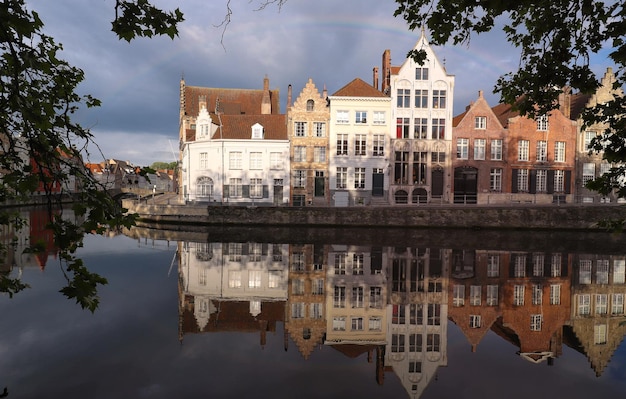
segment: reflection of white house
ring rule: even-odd
[[[199,243],[185,242],[180,245],[180,277],[184,294],[194,296],[194,314],[199,327],[203,329],[212,314],[218,311],[214,305],[220,301],[249,301],[249,312],[253,317],[262,312],[262,303],[287,300],[288,263],[288,244],[244,243]]]
[[[187,87],[181,82],[181,170],[180,191],[185,201],[197,201],[242,204],[259,204],[280,205],[289,202],[289,145],[285,115],[278,113],[278,93],[269,90],[269,81],[265,77],[264,90],[211,89]]]
[[[352,81],[329,97],[331,121],[329,135],[330,152],[329,163],[329,185],[333,206],[368,205],[376,201],[385,203],[389,185],[389,137],[391,114],[390,98],[377,89],[358,78]]]

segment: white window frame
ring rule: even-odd
[[[326,147],[324,146],[315,146],[314,149],[314,162],[321,163],[322,163],[326,162],[327,158],[326,157]]]
[[[386,112],[384,111],[373,111],[373,124],[378,125],[382,125],[386,124]]]
[[[367,124],[367,111],[355,111],[355,124]]]
[[[296,145],[298,146],[294,146],[294,162],[306,162],[306,151],[307,147],[306,146]]]
[[[243,194],[243,183],[241,178],[230,178],[229,181],[229,198],[241,198]]]
[[[314,126],[315,132],[316,137],[326,137],[326,123],[324,122],[314,122]]]
[[[475,122],[474,129],[481,130],[485,130],[486,128],[487,119],[486,116],[476,116],[475,118]]]
[[[529,140],[519,140],[518,143],[518,161],[528,161],[529,159]]]
[[[355,167],[354,182],[354,188],[357,189],[365,189],[365,181],[366,177],[365,174],[366,168],[361,168],[357,167],[356,169]]]
[[[233,151],[229,152],[229,169],[234,170],[241,170],[243,166],[243,153],[240,151]]]
[[[339,124],[349,124],[349,111],[345,110],[338,110],[336,113],[336,123]]]
[[[502,160],[503,143],[503,139],[493,139],[490,144],[491,158],[491,160]]]
[[[337,167],[336,172],[336,188],[339,189],[346,189],[347,187],[347,167]]]
[[[566,142],[560,141],[556,141],[555,144],[554,158],[555,162],[562,162],[560,163],[566,162]]]
[[[485,158],[486,140],[481,138],[477,139],[474,139],[474,159],[477,160],[485,160]]]
[[[457,141],[457,159],[460,159],[465,160],[469,159],[469,139],[467,138],[458,138]]]
[[[250,184],[249,188],[250,198],[262,198],[263,196],[263,179],[259,178],[250,178]]]
[[[543,140],[539,140],[538,142],[537,140],[536,157],[536,161],[541,162],[546,162],[547,160],[547,141]]]
[[[261,170],[263,167],[263,156],[262,152],[250,152],[249,157],[250,170]]]
[[[537,131],[548,131],[549,127],[548,116],[544,114],[537,117],[536,120]]]

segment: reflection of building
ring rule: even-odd
[[[323,344],[326,331],[325,305],[326,301],[326,266],[325,245],[300,245],[292,244],[289,249],[289,253],[281,256],[288,256],[290,261],[289,284],[289,298],[287,302],[287,312],[285,318],[285,333],[291,337],[305,359],[309,357],[315,346]]]
[[[601,375],[626,333],[626,320],[624,306],[624,299],[626,295],[626,261],[624,256],[579,254],[575,257],[574,262],[577,272],[572,278],[574,282],[572,301],[571,324],[573,332],[580,346],[578,349],[588,357],[589,361],[597,376]]]
[[[418,398],[435,376],[438,368],[447,365],[447,352],[446,348],[448,307],[447,303],[448,277],[450,266],[450,250],[435,248],[413,248],[397,247],[387,249],[386,257],[389,261],[388,269],[390,278],[387,285],[390,292],[390,303],[387,307],[388,319],[387,332],[388,340],[384,365],[392,367],[394,371],[411,397]]]
[[[284,320],[284,308],[287,297],[287,245],[279,244],[270,248],[269,244],[253,243],[179,243],[179,253],[180,337],[189,332],[226,331],[260,331],[264,340],[264,332],[274,330],[276,322]]]

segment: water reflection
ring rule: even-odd
[[[462,332],[472,352],[476,352],[489,332],[516,346],[520,358],[531,363],[551,365],[562,356],[564,346],[584,354],[596,376],[601,376],[626,333],[624,298],[626,293],[624,240],[622,236],[598,233],[594,236],[578,233],[528,233],[424,231],[332,230],[335,241],[326,241],[324,232],[290,230],[286,232],[255,231],[230,229],[186,234],[191,240],[170,231],[168,239],[179,238],[179,339],[184,340],[187,333],[254,332],[259,334],[259,345],[265,345],[267,333],[277,331],[277,324],[284,324],[284,347],[294,346],[305,360],[328,345],[351,358],[366,353],[368,362],[374,363],[375,379],[381,386],[391,372],[398,378],[409,397],[419,398],[436,376],[440,367],[448,365],[448,319]],[[160,234],[153,231],[136,229],[134,235]],[[258,241],[248,241],[245,237],[255,237]]]

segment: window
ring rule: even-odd
[[[306,170],[294,170],[294,188],[304,188],[306,184]]]
[[[263,196],[263,188],[262,179],[258,178],[251,178],[250,181],[250,198],[262,198]]]
[[[559,284],[553,284],[551,285],[550,286],[550,305],[560,305],[561,289],[561,285]]]
[[[488,255],[487,272],[487,277],[499,277],[500,257],[499,255],[491,254]]]
[[[514,255],[514,277],[517,278],[522,278],[526,277],[526,255],[522,254],[516,254],[518,255]]]
[[[392,334],[392,342],[391,349],[392,353],[403,353],[405,350],[405,335],[403,334]]]
[[[428,128],[427,118],[415,118],[414,121],[414,138],[417,139],[427,139],[427,126]]]
[[[336,114],[336,120],[338,124],[348,124],[349,122],[349,112],[346,110],[338,110]]]
[[[229,261],[234,262],[240,262],[242,257],[243,247],[242,243],[229,243],[228,245],[228,249]]]
[[[541,331],[542,323],[542,315],[538,314],[534,314],[536,315],[531,315],[530,326],[530,330],[533,331]]]
[[[590,144],[591,146],[592,141],[596,136],[596,132],[592,131],[585,131],[584,134],[584,145],[583,150],[587,150],[590,149]]]
[[[613,284],[624,284],[625,282],[626,263],[624,259],[620,260],[614,260],[614,264],[613,265],[614,269],[613,276]]]
[[[337,275],[345,275],[346,273],[346,257],[347,257],[346,253],[336,253],[334,257],[334,274]]]
[[[526,169],[521,169],[517,170],[518,174],[517,175],[517,187],[518,191],[523,192],[527,192],[529,187],[528,180],[528,170]]]
[[[529,141],[527,140],[519,140],[518,143],[518,160],[521,161],[528,161],[529,159]]]
[[[397,127],[396,125],[397,133],[397,138],[409,138],[410,120],[410,118],[397,118]]]
[[[591,314],[590,313],[590,295],[588,294],[581,294],[583,295],[578,295],[578,301],[577,314],[582,316]]]
[[[554,173],[554,192],[563,192],[565,191],[564,180],[564,174],[565,174],[563,170],[556,170]]]
[[[475,118],[475,129],[486,129],[486,125],[487,119],[485,116],[478,116],[476,117]]]
[[[353,287],[352,290],[352,308],[363,308],[364,304],[363,287]]]
[[[487,288],[487,295],[486,302],[487,306],[497,306],[499,302],[498,297],[498,292],[499,286],[497,285],[488,285]]]
[[[309,113],[310,112],[314,110],[314,104],[315,106],[314,100],[310,99],[308,101],[307,99],[306,109]]]
[[[326,162],[326,147],[321,146],[318,146],[314,147],[314,162],[320,163],[325,162]]]
[[[513,305],[518,306],[523,306],[524,304],[524,286],[522,285],[515,285],[514,288],[514,292]]]
[[[415,80],[428,80],[428,68],[426,67],[417,67],[416,70]]]
[[[433,119],[432,120],[432,139],[444,139],[445,137],[445,119],[437,118]]]
[[[364,269],[364,256],[361,252],[360,254],[353,254],[352,273],[354,275],[363,275]]]
[[[537,254],[533,254],[533,276],[536,277],[542,277],[544,274],[544,268],[545,258],[544,254],[538,253]]]
[[[433,163],[437,163],[444,164],[446,156],[445,157],[445,152],[432,152],[431,155],[431,159]]]
[[[229,288],[241,288],[241,271],[238,271],[233,270],[229,271]]]
[[[591,284],[591,276],[592,262],[593,261],[589,260],[584,259],[586,260],[580,260],[579,263],[579,283],[582,284]]]
[[[271,152],[270,155],[270,168],[274,170],[283,168],[283,163],[281,157],[281,153],[277,152]]]
[[[599,284],[608,284],[609,282],[609,261],[607,260],[597,260],[596,265],[596,283]]]
[[[405,305],[393,305],[392,314],[392,324],[401,325],[405,324],[405,318],[406,318],[405,314],[406,312]]]
[[[248,274],[248,287],[251,288],[261,288],[261,283],[263,272],[260,270],[250,270]]]
[[[470,285],[470,305],[473,306],[480,306],[481,304],[481,286],[474,285]]]
[[[614,315],[622,315],[624,312],[624,294],[622,293],[614,293],[613,295],[612,293],[611,314]]]
[[[441,309],[441,305],[437,303],[433,304],[428,304],[428,325],[440,325]]]
[[[207,197],[212,197],[213,195],[214,186],[213,181],[211,178],[207,177],[199,177],[197,181],[197,194],[198,196]]]
[[[373,114],[373,124],[378,125],[382,125],[386,123],[386,115],[385,111],[374,111]]]
[[[242,152],[230,152],[229,155],[229,168],[233,170],[237,170],[242,169]]]
[[[491,160],[502,160],[502,140],[500,139],[493,139],[495,140],[491,140]]]
[[[294,162],[305,162],[306,160],[306,147],[304,146],[294,146]]]
[[[474,159],[477,160],[484,160],[485,158],[485,154],[486,140],[484,139],[475,139],[474,142]]]
[[[400,108],[409,108],[410,106],[410,89],[398,89],[397,92],[397,107]]]
[[[361,317],[353,317],[351,320],[351,330],[354,331],[362,331],[363,329],[363,318]]]
[[[464,304],[465,286],[463,285],[458,284],[453,286],[453,306],[458,307],[464,306]]]
[[[594,325],[594,344],[599,345],[606,344],[607,342],[607,325],[605,324],[601,324],[597,325]]]
[[[365,156],[366,154],[366,135],[364,134],[357,134],[355,135],[354,146],[354,154],[358,156]]]
[[[470,315],[470,317],[469,324],[470,328],[480,328],[481,326],[481,316],[479,315]]]
[[[442,109],[446,107],[446,90],[433,90],[433,108],[442,108]]]
[[[334,317],[333,320],[333,331],[345,331],[345,317]]]
[[[536,174],[535,189],[537,193],[545,193],[547,190],[547,170],[536,170]]]
[[[301,272],[305,271],[305,257],[303,252],[293,252],[291,255],[291,271],[297,272]]]
[[[355,168],[354,187],[356,189],[364,189],[365,187],[365,168]]]
[[[414,353],[418,353],[422,352],[422,334],[414,333],[413,333],[409,335],[409,352]]]
[[[500,168],[491,168],[490,171],[490,190],[494,192],[501,192],[502,188],[502,169]]]
[[[371,331],[382,331],[382,319],[379,317],[370,317],[369,320],[368,325],[368,329]]]
[[[313,319],[322,319],[324,314],[323,309],[323,304],[321,303],[314,303],[310,304],[311,309],[310,316]]]
[[[358,124],[366,124],[367,122],[367,112],[365,111],[356,111],[355,114],[355,123]]]
[[[315,136],[318,137],[326,137],[326,123],[322,122],[314,122]]]
[[[607,315],[608,301],[607,297],[608,298],[606,294],[596,294],[595,303],[595,313],[598,315]]]
[[[422,325],[424,324],[423,315],[423,305],[421,304],[410,304],[409,306],[410,318],[410,324],[413,325]]]
[[[208,153],[206,152],[202,152],[198,155],[200,155],[200,169],[207,169],[208,167]]]
[[[547,161],[547,141],[537,141],[537,149],[536,160],[540,162],[543,162]]]
[[[555,162],[565,162],[566,158],[565,147],[566,149],[566,143],[561,141],[557,141],[556,143],[555,141]]]
[[[346,296],[346,287],[342,286],[335,286],[334,288],[333,307],[336,308],[345,308]]]
[[[415,108],[428,108],[428,97],[429,95],[428,90],[422,90],[419,89],[415,90]]]
[[[304,137],[306,136],[306,132],[307,122],[306,122],[299,121],[295,122],[295,136],[298,137]]]
[[[582,186],[585,187],[589,181],[593,180],[595,177],[595,164],[593,163],[585,163],[583,164],[582,173]]]
[[[232,198],[238,198],[242,197],[242,179],[240,178],[230,178],[229,181],[229,197]]]
[[[316,279],[312,280],[312,294],[315,295],[323,295],[324,293],[324,280],[322,279]]]
[[[440,350],[440,340],[441,338],[439,334],[427,334],[427,344],[426,351],[429,352],[439,352]]]
[[[542,286],[539,284],[533,284],[532,287],[532,304],[535,305],[541,305],[542,303],[542,295],[543,291],[542,290]]]
[[[465,138],[461,138],[457,139],[457,158],[460,159],[468,159],[469,145],[469,139]]]
[[[373,156],[384,156],[385,136],[381,134],[375,134],[373,137]]]
[[[548,121],[548,116],[546,115],[542,115],[536,118],[537,131],[547,131],[549,126]]]
[[[382,309],[383,306],[382,289],[381,287],[370,287],[370,300],[369,298],[370,303],[369,304],[370,308]]]
[[[414,152],[413,157],[414,162],[413,163],[413,184],[426,184],[427,157],[428,152]]]
[[[337,134],[337,155],[347,155],[348,153],[348,135],[346,134]]]
[[[250,155],[250,169],[253,170],[258,170],[262,169],[263,165],[262,160],[262,153],[260,152],[251,152]]]
[[[403,152],[397,151],[395,154],[395,159],[394,176],[396,184],[408,184],[409,179],[408,175],[409,171],[408,169],[409,165],[409,152]]]
[[[346,189],[347,187],[347,168],[345,167],[337,167],[336,178],[336,188],[339,189]]]
[[[552,254],[552,258],[550,274],[551,277],[560,277],[561,275],[561,266],[562,258],[561,254],[557,253],[558,254]]]

